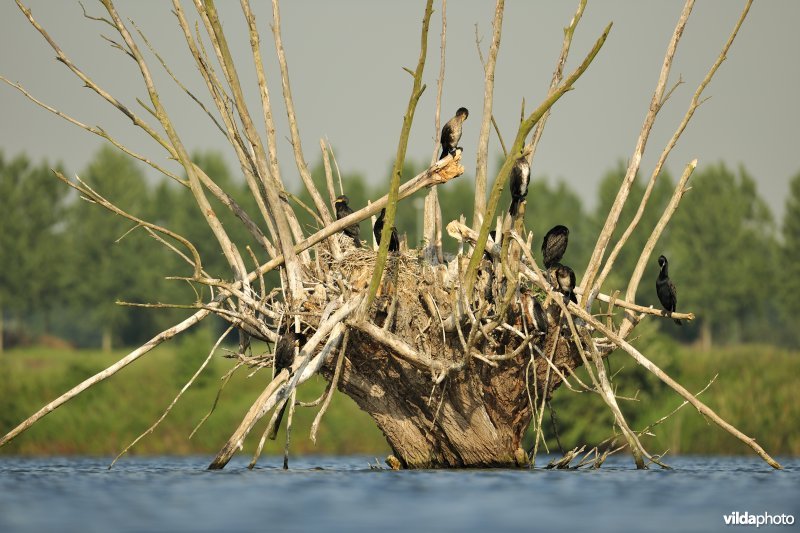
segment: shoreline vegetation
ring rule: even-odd
[[[0,450],[0,456],[78,455],[101,456],[116,455],[158,418],[206,355],[203,339],[188,337],[184,342],[158,348],[153,354],[52,413],[22,436]],[[736,345],[703,351],[656,336],[645,339],[656,363],[695,392],[702,390],[718,372],[719,376],[700,397],[775,455],[800,456],[800,407],[785,376],[800,374],[800,352],[764,345]],[[214,412],[190,441],[189,434],[213,405],[222,377],[234,364],[220,349],[194,386],[187,391],[162,423],[129,452],[134,455],[182,455],[213,454],[236,427],[240,417],[271,378],[271,369],[240,369],[224,389]],[[47,402],[124,355],[124,349],[106,353],[99,350],[29,347],[8,350],[0,360],[0,433],[5,433]],[[297,408],[291,443],[292,454],[362,454],[384,457],[391,451],[373,421],[346,396],[337,392],[322,421],[316,446],[309,440],[309,429],[318,408]],[[655,437],[645,437],[648,448],[671,455],[684,454],[747,455],[750,449],[710,424],[690,406],[686,406],[654,429]],[[574,393],[563,387],[552,398],[561,442],[566,450],[586,443],[587,450],[613,434],[612,419],[596,395]],[[668,414],[682,402],[680,398],[632,364],[624,354],[612,354],[609,360],[612,373],[628,374],[618,395],[637,399],[620,403],[633,428],[640,429]],[[327,384],[318,377],[299,390],[298,400],[309,402],[319,397]],[[284,441],[283,430],[276,441],[267,441],[263,455],[282,455]],[[264,428],[259,426],[245,443],[242,455],[251,455]],[[559,453],[551,425],[545,428],[551,453]]]

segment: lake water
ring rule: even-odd
[[[800,521],[800,458],[782,459],[785,470],[776,472],[757,458],[703,457],[671,457],[672,470],[636,471],[629,457],[611,457],[601,469],[572,471],[528,470],[403,471],[371,470],[372,457],[299,457],[292,459],[290,471],[281,470],[282,458],[262,458],[259,466],[251,471],[246,468],[247,458],[238,456],[224,471],[207,471],[208,457],[172,458],[124,458],[109,472],[106,458],[0,458],[0,532],[98,532],[181,531],[191,532],[284,531],[422,532],[431,531],[546,531],[581,530],[594,532],[643,531],[730,531],[722,516],[736,511],[754,514],[791,514]],[[800,523],[792,525],[762,526],[760,530],[797,531]],[[736,525],[733,531],[752,528]]]

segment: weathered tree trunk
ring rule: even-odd
[[[515,298],[506,313],[505,322],[520,332],[530,330],[532,340],[525,347],[519,334],[500,327],[484,334],[472,330],[471,320],[464,315],[455,331],[448,331],[439,314],[446,318],[452,314],[454,286],[449,294],[444,267],[421,266],[409,255],[394,261],[384,280],[384,294],[376,300],[371,321],[381,327],[366,333],[356,326],[351,331],[343,368],[337,386],[375,420],[402,466],[408,468],[453,467],[509,467],[527,465],[527,457],[520,443],[542,398],[549,397],[562,381],[540,354],[545,354],[564,374],[582,363],[566,329],[559,324],[559,310],[553,301],[547,317],[541,310],[541,302],[528,291]],[[429,366],[413,363],[378,337],[384,335],[405,343]],[[370,252],[352,251],[331,269],[338,271],[346,270],[345,263],[358,263],[351,255],[365,256]],[[336,364],[331,359],[322,372],[330,381]],[[347,276],[357,286],[362,269],[356,269]],[[466,358],[461,336],[472,346]],[[491,296],[484,308],[496,308]],[[371,265],[364,264],[363,273],[371,272]],[[484,269],[493,268],[487,260]]]
[[[534,364],[536,380],[528,370],[529,355],[524,352],[494,369],[478,359],[467,360],[463,371],[445,379],[440,385],[432,385],[430,375],[393,356],[381,345],[362,335],[357,334],[350,339],[354,349],[349,350],[338,388],[350,397],[375,420],[402,466],[408,468],[453,467],[506,467],[527,465],[527,456],[521,448],[521,440],[535,412],[530,400],[543,396],[547,363],[540,359]],[[555,357],[555,364],[563,368],[573,368],[578,362],[566,342],[561,342]],[[560,380],[552,375],[547,392],[548,396],[560,384]]]

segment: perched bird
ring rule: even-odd
[[[462,107],[457,110],[456,115],[445,124],[441,133],[441,138],[442,152],[440,159],[444,158],[449,154],[454,154],[458,143],[462,135],[462,124],[468,117],[469,113],[466,108]]]
[[[668,273],[668,259],[662,254],[658,260],[660,271],[656,283],[656,289],[659,300],[664,308],[670,314],[676,311],[677,297],[676,287],[670,279]],[[677,325],[683,325],[680,319],[673,319]]]
[[[380,214],[376,220],[373,230],[376,242],[380,245],[382,231],[384,226],[385,208],[381,210]],[[399,240],[397,234],[396,228],[392,226],[388,252],[399,252]]]
[[[510,182],[510,190],[512,197],[509,213],[512,217],[517,216],[521,203],[527,195],[530,178],[530,165],[526,156],[521,156],[515,162],[511,171]]]
[[[542,247],[543,260],[545,268],[549,270],[553,266],[559,263],[565,253],[568,243],[569,229],[562,225],[557,225],[548,231],[543,240]]]
[[[349,206],[349,198],[345,195],[341,195],[336,198],[335,205],[336,216],[337,220],[341,219],[353,213],[353,211]],[[342,231],[353,239],[355,247],[361,247],[360,234],[360,224],[356,223],[346,228]]]
[[[295,348],[297,344],[301,339],[301,335],[295,333],[294,328],[290,326],[279,339],[276,344],[274,355],[274,367],[276,376],[284,369],[288,369],[291,373],[291,367],[294,362],[295,356]],[[286,403],[279,412],[276,422],[269,435],[270,440],[275,440],[286,408]]]
[[[570,267],[559,263],[555,263],[550,270],[551,276],[551,284],[565,296],[564,303],[566,304],[570,301],[577,304],[577,299],[574,293],[576,282],[576,276],[574,272]]]

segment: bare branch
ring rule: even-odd
[[[113,365],[85,380],[46,405],[7,434],[0,441],[0,447],[5,445],[45,416],[87,389],[109,377],[147,353],[155,347],[167,340],[197,324],[211,312],[210,310],[200,310],[185,320],[163,331]],[[219,306],[219,302],[214,302],[213,306]]]
[[[309,339],[296,358],[292,368],[293,377],[289,383],[289,373],[285,370],[280,372],[270,383],[252,406],[234,433],[212,462],[208,469],[221,469],[227,464],[237,449],[241,448],[245,438],[255,424],[271,409],[279,402],[288,397],[292,390],[315,374],[332,350],[336,348],[344,333],[345,328],[342,322],[363,300],[363,295],[358,295],[344,304],[321,324],[313,336]],[[319,354],[313,356],[316,346],[330,333],[328,340]]]
[[[696,90],[688,109],[680,124],[665,147],[655,166],[636,213],[634,217],[617,243],[606,261],[603,270],[595,283],[595,287],[601,287],[610,272],[616,258],[631,234],[640,221],[650,196],[667,158],[691,119],[695,111],[702,102],[700,98],[705,88],[710,82],[719,67],[724,60],[752,4],[752,0],[748,0],[729,38],[715,62]],[[671,91],[662,100],[668,99]]]
[[[493,34],[484,71],[484,98],[482,119],[476,155],[475,195],[473,219],[473,225],[476,229],[482,221],[486,210],[487,171],[488,165],[488,145],[492,112],[495,65],[500,43],[504,6],[504,0],[496,0],[495,11],[493,22]]]
[[[281,36],[280,23],[280,13],[278,0],[272,0],[273,14],[273,23],[272,28],[281,75],[283,94],[286,107],[293,150],[296,164],[301,178],[325,224],[331,223],[333,218],[313,181],[303,154],[301,141],[296,119],[294,106],[289,77],[288,67]],[[261,70],[260,62],[256,67]],[[243,0],[243,5],[247,3],[247,0]]]
[[[754,438],[746,436],[733,426],[724,420],[711,409],[700,401],[681,385],[675,381],[662,370],[643,355],[623,338],[612,331],[580,307],[571,304],[570,309],[573,313],[597,329],[630,355],[641,365],[657,377],[695,407],[701,414],[710,419],[720,427],[746,444],[775,469],[782,469],[781,465],[765,452],[756,442]]]
[[[424,256],[429,264],[436,264],[442,255],[441,242],[441,210],[439,204],[437,186],[430,188],[425,198],[424,208],[423,229]],[[445,69],[446,33],[446,0],[442,0],[442,7],[441,11],[442,21],[440,52],[440,67],[437,85],[434,138],[434,145],[431,164],[437,162],[441,142],[439,134],[441,127],[440,121],[441,107],[441,97],[443,88]]]
[[[65,120],[87,131],[105,139],[123,152],[145,163],[164,175],[183,185],[188,187],[188,181],[184,180],[146,157],[135,152],[119,142],[102,128],[90,126],[83,123],[61,111],[39,100],[33,96],[21,85],[11,81],[0,75],[0,80],[17,89],[32,102]]]
[[[687,190],[686,185],[697,164],[697,159],[693,159],[686,167],[683,174],[676,187],[672,197],[660,219],[653,230],[641,253],[630,279],[626,293],[626,300],[633,301],[640,281],[653,250],[667,224],[676,210],[683,196]],[[627,312],[626,316],[620,328],[620,336],[627,337],[637,321]]]
[[[225,130],[216,118],[211,113],[207,108],[177,77],[168,66],[163,58],[152,45],[149,40],[139,27],[131,19],[131,23],[146,45],[151,52],[158,60],[164,69],[173,80],[202,110],[212,121],[217,128],[223,135],[227,135]]]
[[[387,258],[391,232],[394,227],[402,167],[404,163],[410,133],[417,104],[425,88],[421,81],[427,54],[427,37],[432,8],[433,0],[427,0],[422,26],[421,35],[420,54],[414,77],[410,99],[404,116],[396,155],[392,171],[383,229],[376,261],[368,291],[361,314],[364,317],[376,294],[381,281]]]
[[[286,261],[286,276],[289,284],[288,288],[292,301],[302,301],[302,291],[300,266],[292,245],[292,234],[296,238],[303,234],[298,227],[293,230],[290,220],[292,219],[282,207],[276,189],[269,181],[274,180],[277,184],[277,177],[270,174],[266,166],[266,155],[262,144],[248,111],[235,65],[219,20],[213,0],[207,0],[201,4],[200,0],[195,0],[195,5],[207,27],[219,60],[222,65],[232,91],[237,111],[241,120],[247,139],[255,153],[255,163],[262,182],[269,210],[275,222],[279,246]]]
[[[540,120],[544,113],[568,91],[572,89],[573,85],[587,69],[603,45],[611,28],[611,22],[604,30],[587,56],[571,75],[530,114],[520,125],[513,145],[501,168],[498,172],[489,200],[485,217],[480,228],[480,233],[466,273],[466,283],[468,295],[472,293],[478,265],[482,256],[482,250],[485,245],[491,223],[496,211],[500,196],[510,173],[511,168],[519,153],[523,153],[525,139],[535,124]]]
[[[247,270],[241,257],[214,212],[203,191],[197,174],[187,152],[180,139],[165,109],[161,103],[148,67],[137,46],[118,14],[111,0],[101,0],[121,36],[133,55],[139,67],[144,82],[158,118],[167,134],[180,162],[187,172],[191,189],[199,208],[219,243],[226,258],[237,279],[242,281],[246,280]]]
[[[668,45],[657,84],[652,99],[625,176],[596,243],[589,263],[579,286],[584,289],[591,288],[593,293],[598,291],[595,281],[603,256],[613,233],[638,171],[648,138],[657,114],[661,107],[673,59],[676,49],[694,5],[694,0],[687,0]],[[588,309],[591,302],[591,297],[588,291],[582,295],[581,304]]]
[[[144,432],[135,439],[121,452],[116,456],[107,469],[111,469],[117,461],[147,435],[151,434],[166,417],[181,397],[195,381],[200,374],[206,367],[224,339],[231,331],[233,327],[228,327],[225,332],[221,335],[213,346],[205,360],[201,364],[197,370],[181,389],[174,399],[157,420]]]
[[[580,0],[578,7],[569,24],[564,30],[564,38],[559,58],[553,75],[548,93],[552,92],[558,87],[563,75],[563,69],[567,59],[575,30],[581,18],[587,2],[587,0]],[[531,163],[544,130],[545,125],[550,115],[549,108],[542,117],[540,121],[535,128],[532,140],[530,145],[531,154],[529,158],[529,163]],[[523,102],[523,117],[524,115],[524,100]]]

